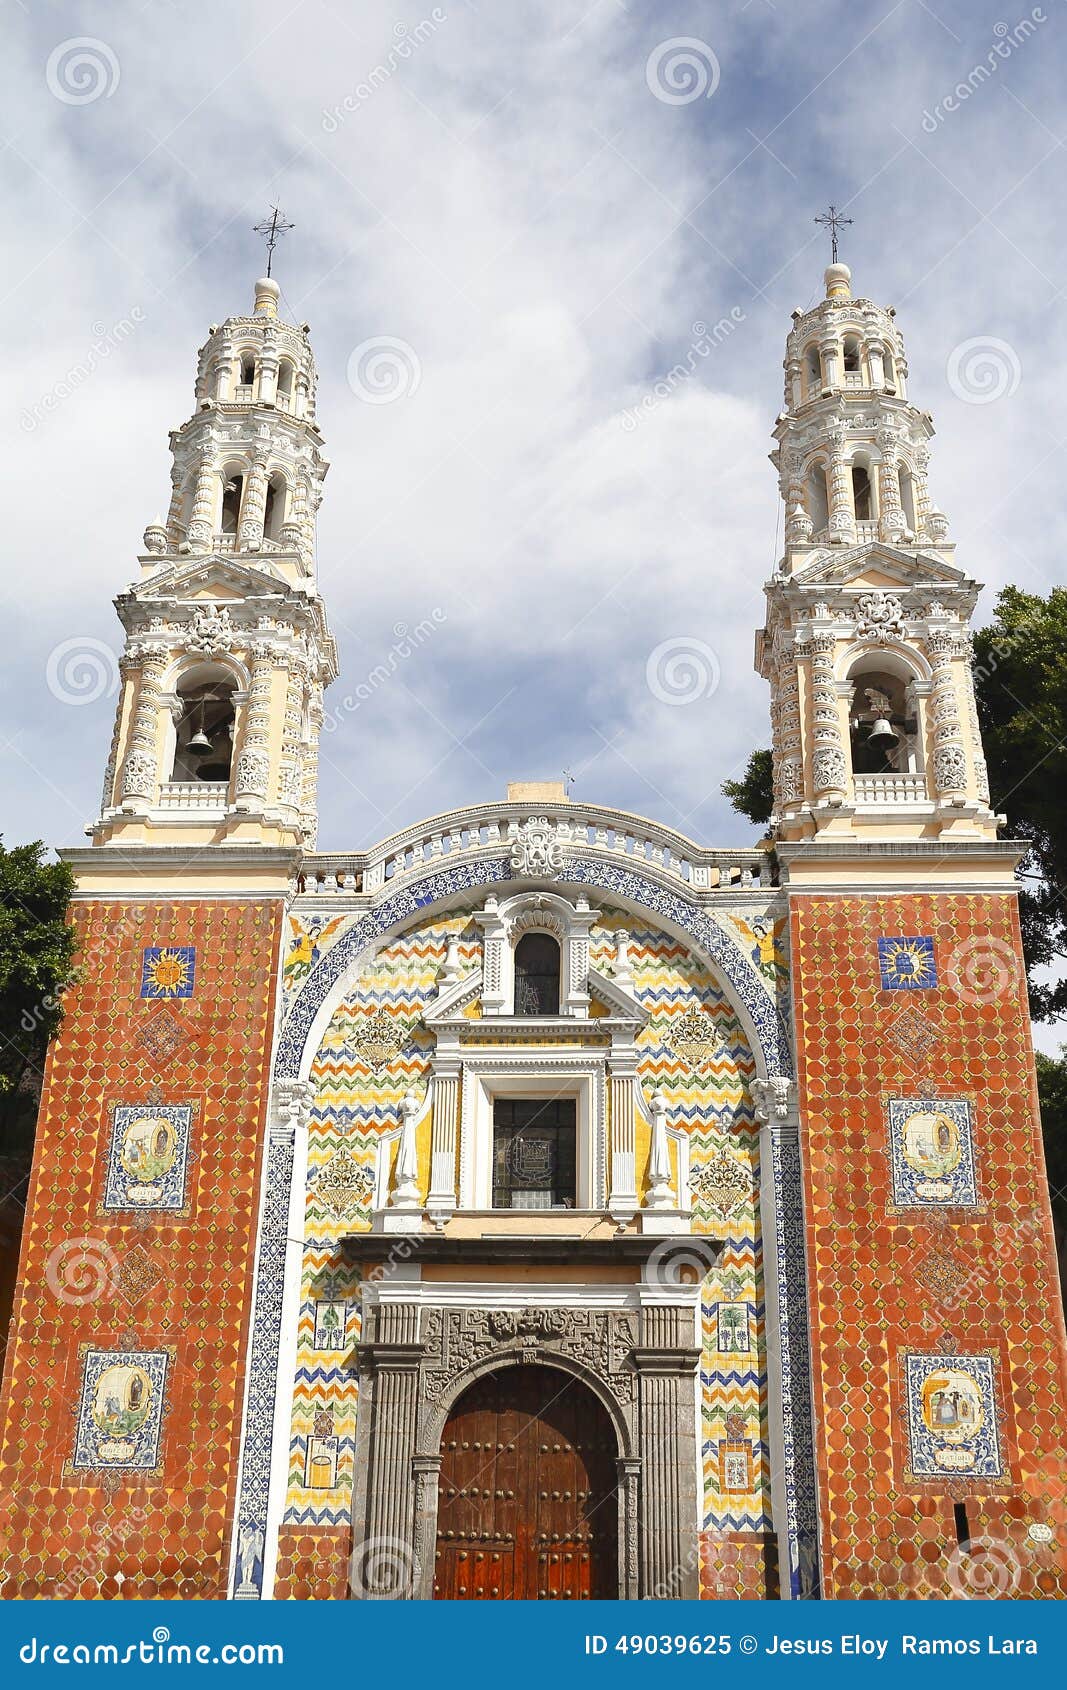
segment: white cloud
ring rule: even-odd
[[[775,548],[776,488],[767,459],[790,309],[818,296],[824,250],[810,219],[826,197],[850,201],[849,253],[861,291],[897,302],[911,355],[913,396],[936,411],[933,491],[954,522],[962,564],[987,579],[1043,586],[1061,572],[1048,496],[1061,455],[1057,369],[1046,353],[1063,242],[1046,210],[1061,170],[1048,133],[1058,98],[1052,53],[1033,41],[935,137],[922,134],[921,112],[972,63],[991,28],[960,3],[938,6],[949,30],[909,0],[876,23],[843,4],[766,8],[670,7],[642,16],[612,3],[507,9],[445,4],[446,19],[404,57],[395,45],[431,8],[399,18],[390,6],[238,1],[228,7],[98,5],[91,24],[122,66],[112,96],[72,107],[48,92],[44,65],[68,22],[54,13],[24,19],[23,56],[9,55],[7,220],[20,231],[3,285],[12,339],[5,384],[16,426],[8,457],[4,607],[11,658],[6,679],[8,837],[70,841],[94,811],[111,729],[110,702],[63,707],[46,690],[48,652],[75,634],[119,644],[110,599],[133,574],[142,527],[167,502],[167,432],[188,414],[196,350],[209,322],[246,307],[261,259],[249,227],[276,198],[296,224],[275,266],[294,316],[311,320],[320,373],[320,415],[332,463],[320,525],[320,573],[343,658],[335,703],[382,659],[397,623],[445,613],[432,638],[330,736],[321,786],[323,843],[353,847],[432,811],[501,794],[508,777],[576,770],[580,796],[634,808],[722,843],[748,836],[717,788],[769,734],[764,684],[751,671],[752,638]],[[1019,392],[991,407],[966,406],[948,392],[944,365],[957,341],[986,332],[1011,342],[1023,368]],[[671,34],[704,37],[722,65],[715,98],[673,108],[651,97],[644,77],[648,52]],[[722,674],[713,698],[676,709],[649,693],[644,663],[659,642],[687,632],[713,646]],[[379,334],[406,340],[420,360],[418,392],[392,405],[361,404],[345,377],[352,348]],[[622,419],[687,352],[697,321],[711,322],[741,311],[736,330],[628,432]],[[383,65],[390,73],[331,129],[323,120]],[[65,382],[72,390],[27,432],[16,424]]]

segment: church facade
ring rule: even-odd
[[[70,851],[83,970],[49,1056],[2,1403],[0,1579],[4,1596],[372,1600],[1067,1595],[1064,1345],[1013,877],[1020,847],[997,837],[976,718],[969,626],[979,587],[961,569],[928,485],[930,418],[909,399],[907,361],[893,312],[852,294],[847,267],[831,265],[823,301],[791,323],[774,457],[785,507],[785,551],[770,583],[756,661],[770,688],[775,801],[768,838],[754,849],[712,849],[651,821],[527,783],[345,855],[316,851],[316,747],[337,656],[316,579],[315,522],[326,471],[308,332],[279,318],[275,283],[257,283],[253,311],[212,327],[199,357],[193,414],[174,434],[170,511],[146,530],[139,576],[116,601],[126,638],[114,735],[91,844]]]

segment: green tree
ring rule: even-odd
[[[744,774],[740,780],[728,780],[722,783],[721,791],[731,800],[734,809],[758,826],[763,826],[769,821],[773,807],[773,784],[772,755],[769,749],[762,748],[751,752]]]
[[[1060,1056],[1055,1058],[1040,1052],[1036,1053],[1037,1072],[1044,1147],[1060,1271],[1061,1287],[1067,1302],[1067,1047],[1061,1047]]]
[[[67,864],[45,862],[45,846],[39,841],[9,850],[0,843],[0,1146],[10,1150],[13,1140],[33,1131],[45,1052],[62,1019],[61,993],[74,977],[75,934],[66,917],[75,880]]]
[[[975,684],[993,806],[1007,817],[1007,836],[1027,841],[1031,850],[1020,870],[1020,913],[1028,972],[1032,1015],[1038,1020],[1059,1020],[1067,1010],[1067,980],[1040,981],[1038,971],[1055,967],[1067,957],[1067,779],[1067,588],[1054,588],[1046,600],[1010,586],[999,595],[992,624],[975,634]]]

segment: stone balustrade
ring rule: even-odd
[[[513,853],[519,844],[521,827],[534,814],[545,817],[553,839],[567,854],[615,863],[694,890],[740,890],[772,884],[768,853],[759,849],[723,850],[703,848],[675,831],[597,806],[557,805],[534,811],[527,805],[505,804],[459,810],[391,837],[367,852],[335,855],[311,854],[304,857],[296,890],[306,896],[336,896],[356,893],[375,894],[393,882],[461,862]],[[536,869],[515,868],[517,877],[541,878]]]

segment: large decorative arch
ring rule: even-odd
[[[686,940],[711,963],[750,1042],[760,1078],[792,1077],[793,1065],[788,1029],[777,1004],[727,929],[691,900],[632,869],[575,856],[554,877],[558,883],[577,884],[614,895],[621,903],[652,914]],[[433,905],[446,904],[464,892],[515,879],[509,859],[500,856],[424,875],[388,896],[351,927],[312,970],[290,1008],[278,1039],[274,1072],[276,1080],[306,1080],[321,1036],[345,989],[348,976],[357,960],[385,935],[406,925]]]
[[[604,864],[575,853],[555,873],[536,882],[517,874],[509,858],[503,855],[433,870],[385,892],[373,908],[361,914],[324,954],[297,991],[278,1035],[273,1078],[272,1127],[261,1225],[242,1452],[238,1529],[255,1535],[270,1556],[271,1447],[276,1419],[288,1413],[288,1403],[278,1394],[288,1386],[283,1314],[287,1223],[294,1171],[293,1116],[310,1103],[309,1073],[324,1032],[359,966],[384,941],[436,907],[443,913],[462,904],[465,895],[489,886],[511,884],[518,891],[549,891],[564,884],[606,894],[622,908],[650,915],[714,972],[749,1042],[759,1077],[783,1102],[771,1113],[785,1121],[793,1067],[789,1034],[781,1009],[727,924],[693,897],[663,885],[634,866]],[[811,1510],[795,1493],[807,1490],[810,1461],[809,1390],[806,1362],[807,1335],[802,1262],[787,1262],[787,1240],[799,1239],[799,1171],[777,1126],[769,1129],[770,1182],[775,1214],[765,1217],[764,1232],[776,1237],[776,1253],[782,1264],[779,1311],[786,1461],[791,1475],[795,1453],[798,1481],[787,1478],[787,1517],[783,1519],[792,1583],[796,1584],[798,1528],[801,1538]],[[261,1594],[265,1565],[256,1565],[255,1587],[242,1594]],[[634,1456],[619,1458],[633,1467]]]

